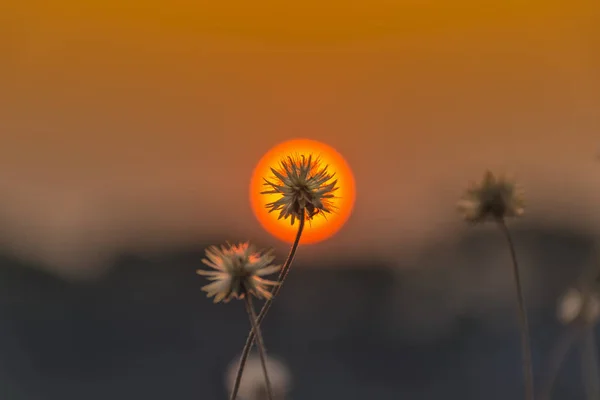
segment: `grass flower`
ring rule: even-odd
[[[518,316],[521,333],[522,359],[525,382],[525,399],[534,400],[534,389],[532,360],[528,320],[524,300],[516,252],[510,233],[505,221],[506,218],[521,216],[524,211],[524,203],[515,183],[501,177],[497,177],[488,170],[480,183],[469,188],[458,204],[458,208],[467,222],[472,223],[479,223],[487,221],[495,221],[506,239],[511,254],[513,275],[516,291],[518,310]]]
[[[524,202],[520,192],[515,183],[503,177],[497,177],[488,170],[479,184],[474,185],[466,191],[465,196],[458,202],[458,207],[465,220],[472,223],[479,223],[490,219],[495,220],[521,216],[524,212]]]
[[[213,282],[201,288],[206,292],[208,297],[214,297],[214,302],[228,302],[233,298],[243,299],[245,295],[252,295],[257,298],[269,299],[272,295],[266,287],[276,285],[276,282],[260,278],[266,275],[272,274],[280,270],[280,266],[271,264],[275,257],[272,255],[272,251],[264,252],[257,252],[253,246],[247,242],[236,245],[230,245],[218,247],[212,246],[206,250],[206,258],[201,261],[213,270],[198,270],[197,274],[205,276]]]
[[[600,316],[600,299],[597,293],[591,292],[583,292],[574,288],[570,288],[560,300],[558,306],[557,315],[560,322],[567,325],[580,318],[587,324],[594,324]]]
[[[263,178],[268,189],[260,194],[278,194],[282,196],[277,200],[268,204],[269,212],[279,211],[278,219],[285,219],[289,217],[293,226],[296,219],[311,219],[316,215],[330,213],[334,207],[331,201],[334,196],[333,192],[337,190],[337,180],[333,179],[335,175],[328,172],[328,166],[322,166],[319,158],[315,158],[311,155],[289,156],[280,162],[279,168],[270,168],[274,176],[269,179]]]
[[[327,165],[323,166],[318,157],[315,158],[311,155],[298,154],[285,157],[278,166],[270,168],[273,175],[270,179],[263,178],[269,189],[260,193],[265,195],[279,194],[280,198],[266,205],[270,212],[279,212],[278,219],[285,219],[289,218],[292,225],[298,220],[298,230],[288,256],[279,274],[277,285],[273,287],[272,295],[264,304],[257,318],[258,326],[263,321],[274,299],[278,294],[289,272],[299,244],[306,220],[310,220],[317,215],[325,215],[332,212],[334,208],[332,201],[335,197],[334,192],[338,189],[334,174],[329,172]],[[241,383],[246,360],[249,354],[255,339],[255,332],[250,330],[242,352],[242,357],[231,394],[230,400],[235,400]]]
[[[201,261],[212,269],[210,270],[198,270],[197,273],[206,277],[213,282],[203,287],[202,290],[206,292],[208,297],[214,297],[214,302],[228,302],[233,298],[244,299],[251,326],[251,332],[254,332],[263,372],[267,399],[273,400],[271,386],[266,365],[266,352],[261,333],[257,316],[254,310],[252,297],[269,299],[273,296],[266,286],[276,286],[277,282],[266,280],[261,277],[276,272],[280,269],[280,265],[271,265],[274,258],[271,251],[265,252],[259,252],[247,242],[236,245],[229,244],[221,247],[211,246],[206,251],[206,258]],[[239,365],[244,365],[246,360],[243,355]]]
[[[242,400],[266,400],[267,396],[266,389],[262,375],[260,359],[255,355],[251,355],[248,359],[245,373],[242,380],[239,391],[239,398]],[[282,400],[286,399],[291,385],[291,375],[287,366],[279,359],[267,356],[267,366],[271,382],[274,400]],[[230,392],[234,386],[237,370],[237,365],[233,365],[227,370],[226,379],[227,390]]]

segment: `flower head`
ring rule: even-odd
[[[311,155],[289,156],[281,161],[278,169],[270,168],[274,175],[270,180],[265,178],[265,185],[271,188],[260,194],[279,194],[282,196],[277,200],[266,205],[270,212],[279,211],[278,219],[291,217],[292,226],[296,219],[304,218],[309,220],[318,214],[330,213],[334,207],[332,200],[334,196],[333,192],[338,189],[337,180],[333,180],[334,174],[329,174],[327,165],[322,166],[319,158],[315,158]]]
[[[214,270],[197,270],[198,275],[206,276],[213,282],[201,288],[206,292],[208,297],[214,296],[214,303],[222,301],[227,302],[233,298],[242,298],[246,295],[252,295],[258,298],[270,299],[271,293],[265,286],[278,284],[260,277],[277,272],[280,268],[280,265],[270,265],[274,258],[272,251],[264,252],[258,252],[247,242],[236,245],[229,244],[221,247],[211,246],[206,251],[206,258],[201,261]]]
[[[496,177],[491,172],[487,171],[482,181],[478,184],[468,189],[465,195],[458,204],[458,209],[463,215],[466,221],[474,223],[482,222],[489,219],[499,220],[508,217],[514,217],[521,216],[524,211],[524,202],[516,184],[503,177]]]
[[[242,377],[238,397],[243,400],[264,400],[268,399],[266,392],[264,376],[260,359],[257,355],[253,354],[249,356],[246,364],[246,368]],[[266,366],[271,382],[273,400],[284,400],[291,388],[292,380],[291,372],[285,363],[278,358],[267,355],[266,360]],[[228,391],[232,390],[236,375],[239,362],[237,358],[230,366],[226,374],[226,384]]]
[[[557,315],[560,322],[566,325],[574,321],[579,318],[583,319],[587,323],[592,323],[596,321],[600,318],[600,299],[597,294],[592,292],[588,293],[583,293],[579,290],[571,287],[559,301],[558,306]]]

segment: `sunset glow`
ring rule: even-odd
[[[264,179],[273,176],[271,168],[277,168],[281,160],[289,155],[295,154],[308,156],[319,157],[323,166],[328,165],[329,173],[335,173],[338,189],[335,193],[337,197],[332,200],[337,210],[325,216],[317,215],[306,225],[300,242],[304,244],[319,242],[329,238],[339,231],[351,214],[355,199],[355,184],[352,172],[348,164],[338,152],[329,146],[313,140],[303,139],[297,139],[282,143],[274,147],[265,154],[259,162],[253,173],[250,186],[250,198],[253,210],[261,225],[271,234],[279,239],[290,243],[294,240],[298,227],[298,222],[291,226],[290,220],[277,220],[278,212],[269,213],[266,205],[278,199],[281,195],[271,194],[261,196],[260,192],[265,190]]]

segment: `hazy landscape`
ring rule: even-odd
[[[270,352],[286,361],[294,376],[292,399],[364,398],[395,399],[405,396],[411,399],[504,399],[517,397],[521,394],[518,339],[508,257],[499,234],[487,230],[466,232],[456,245],[432,244],[419,261],[422,268],[402,272],[374,259],[341,265],[333,259],[321,265],[306,266],[301,255],[281,296],[264,325],[264,333]],[[82,283],[69,283],[14,258],[4,256],[0,264],[0,305],[4,319],[0,326],[1,380],[11,399],[165,399],[224,399],[224,371],[239,351],[248,327],[242,306],[237,303],[213,305],[199,290],[202,282],[194,273],[207,242],[200,241],[194,248],[161,254],[121,254],[111,270],[99,280]],[[570,284],[576,281],[584,268],[593,268],[597,259],[593,249],[595,238],[585,231],[564,226],[528,223],[516,230],[517,249],[522,256],[533,337],[535,370],[542,372],[554,342],[566,331],[556,323],[556,297]],[[555,399],[584,399],[576,347],[559,376]]]

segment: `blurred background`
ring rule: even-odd
[[[455,214],[455,202],[467,185],[489,169],[516,177],[527,192],[527,217],[511,225],[521,260],[533,334],[536,378],[543,380],[545,362],[564,331],[555,321],[556,297],[577,281],[584,270],[598,267],[596,244],[600,228],[598,142],[600,123],[600,4],[596,0],[556,1],[507,1],[487,6],[473,0],[255,2],[68,0],[3,0],[0,9],[0,392],[5,399],[224,399],[226,370],[243,346],[248,327],[242,304],[213,305],[199,289],[206,282],[194,274],[207,245],[248,239],[263,247],[273,246],[282,261],[288,249],[264,232],[251,212],[247,194],[252,168],[269,148],[290,138],[305,137],[325,142],[343,154],[354,171],[357,187],[356,207],[346,226],[327,242],[301,247],[289,281],[263,327],[268,350],[287,364],[293,377],[292,399],[506,399],[521,396],[520,350],[508,251],[494,227],[468,230]],[[556,399],[583,399],[577,351],[573,352],[557,381]]]

